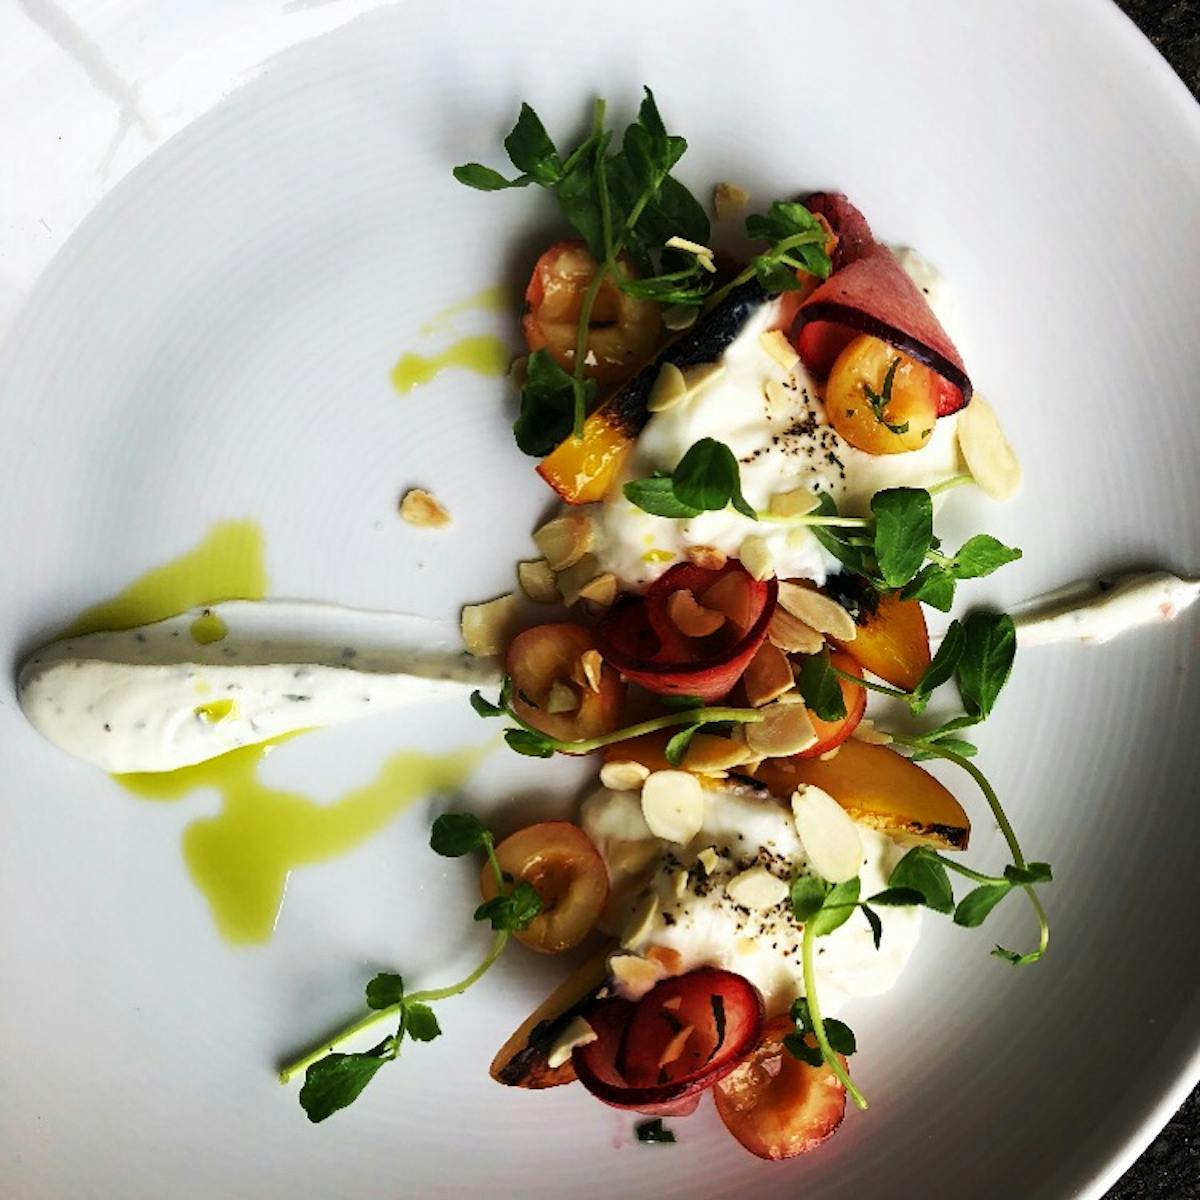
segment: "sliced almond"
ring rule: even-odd
[[[695,322],[701,310],[697,305],[674,304],[668,307],[662,312],[662,321],[666,329],[673,332],[681,331],[691,327]]]
[[[534,603],[549,604],[557,603],[561,598],[556,582],[555,575],[545,558],[519,562],[517,568],[518,582],[524,594]]]
[[[996,500],[1007,500],[1019,489],[1022,479],[1021,467],[993,409],[981,395],[975,393],[970,402],[957,416],[957,441],[968,469],[975,481],[988,496]]]
[[[591,548],[594,538],[594,527],[591,518],[585,513],[572,511],[554,518],[533,533],[533,540],[553,571],[562,571],[577,564]]]
[[[695,1031],[695,1027],[691,1024],[682,1026],[674,1035],[661,1052],[657,1065],[662,1068],[676,1061],[682,1054],[688,1041]]]
[[[819,761],[826,762],[833,760],[838,754],[840,750],[840,746],[836,746],[818,756]]]
[[[663,975],[662,969],[655,963],[637,955],[627,954],[618,954],[609,959],[609,969],[620,995],[627,999],[637,1001],[654,987]]]
[[[707,847],[699,852],[697,858],[703,867],[706,873],[711,875],[715,870],[720,860],[718,855],[714,847]]]
[[[760,344],[766,353],[780,365],[786,372],[791,372],[800,361],[799,355],[785,335],[778,329],[773,329],[761,334],[759,340]]]
[[[557,583],[565,604],[572,605],[581,598],[581,592],[601,574],[599,561],[594,554],[586,553],[577,562],[558,572]]]
[[[717,183],[714,188],[713,199],[713,208],[715,216],[719,219],[723,219],[737,215],[747,207],[751,195],[746,189],[735,183],[725,181]]]
[[[652,933],[660,912],[660,902],[656,893],[651,892],[638,905],[632,913],[622,932],[621,946],[626,949],[636,949],[648,940]]]
[[[576,691],[568,684],[556,680],[552,684],[546,700],[545,711],[550,714],[559,714],[577,711],[580,705],[580,698]]]
[[[694,775],[682,770],[663,770],[651,773],[643,785],[641,802],[643,815],[654,836],[681,844],[687,844],[697,835],[703,822],[704,800],[700,783]]]
[[[775,575],[774,560],[766,539],[758,535],[749,535],[743,539],[738,556],[742,565],[754,579],[761,582],[771,578]]]
[[[444,527],[450,524],[452,520],[450,514],[431,492],[414,487],[405,493],[400,503],[400,515],[408,523],[418,527],[435,528]]]
[[[872,720],[864,718],[858,724],[852,732],[850,737],[868,744],[885,745],[893,742],[891,735],[876,728]]]
[[[857,627],[847,611],[832,599],[813,589],[785,581],[780,583],[778,599],[780,607],[815,630],[844,642],[855,640]]]
[[[762,707],[792,689],[795,683],[791,666],[784,652],[767,640],[760,647],[746,668],[742,680],[749,704],[753,707]]]
[[[715,273],[714,253],[711,248],[679,236],[673,236],[664,243],[667,248],[681,250],[694,255],[702,268],[711,273]]]
[[[621,760],[606,762],[600,769],[600,781],[605,787],[615,791],[638,791],[650,773],[648,768],[639,762]]]
[[[777,608],[768,625],[767,636],[769,642],[786,653],[814,654],[819,652],[825,643],[823,635],[781,608]]]
[[[618,582],[614,573],[606,572],[595,576],[581,587],[578,591],[576,598],[589,601],[594,604],[606,608],[611,606],[615,601],[618,590]]]
[[[772,496],[769,505],[769,512],[773,515],[781,517],[792,517],[805,515],[815,510],[820,504],[819,497],[806,488],[797,488],[786,492],[777,493]]]
[[[724,614],[729,621],[740,629],[745,630],[751,625],[754,601],[751,593],[737,573],[731,573],[723,576],[703,592],[699,598],[704,607]]]
[[[716,571],[720,570],[726,565],[727,557],[724,552],[714,547],[702,545],[688,547],[684,553],[689,562],[708,570]]]
[[[670,594],[667,600],[667,614],[677,629],[686,636],[699,638],[708,636],[715,632],[725,624],[726,618],[723,613],[700,605],[690,590],[678,589]]]
[[[668,362],[662,365],[651,388],[647,403],[648,411],[655,413],[668,410],[683,401],[688,396],[688,388],[682,372],[676,364]]]
[[[857,876],[862,864],[862,844],[859,830],[847,812],[827,793],[813,785],[803,785],[793,794],[791,803],[795,825],[809,863],[815,872],[830,883],[841,883]]]
[[[725,364],[714,362],[691,365],[682,369],[682,375],[687,389],[688,397],[695,396],[726,373]]]
[[[597,1040],[598,1035],[591,1025],[581,1016],[575,1016],[567,1025],[555,1041],[547,1055],[547,1065],[553,1069],[563,1066],[571,1057],[573,1050],[577,1047],[589,1044]]]
[[[728,881],[725,886],[726,893],[735,903],[752,911],[765,911],[775,907],[787,897],[789,892],[788,884],[759,864],[742,872]]]
[[[461,632],[467,652],[472,656],[485,657],[499,654],[504,650],[514,634],[518,608],[517,596],[511,593],[481,604],[464,606],[461,612]]]
[[[572,679],[577,685],[594,693],[599,693],[603,668],[603,659],[599,651],[595,649],[589,649],[583,653],[572,669]]]
[[[687,891],[689,877],[687,871],[681,868],[675,872],[672,878],[672,890],[674,895],[677,900],[682,900]]]
[[[744,763],[751,756],[745,744],[731,738],[701,733],[693,736],[689,744],[682,763],[688,771],[703,775],[710,775],[723,773]]]
[[[817,737],[804,704],[789,704],[777,702],[762,709],[763,720],[757,723],[743,725],[744,734],[748,747],[761,757],[787,757],[805,750],[817,742]]]

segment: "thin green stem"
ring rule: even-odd
[[[495,853],[493,836],[489,832],[484,839],[484,848],[496,882],[498,892],[503,893],[505,889],[505,881],[504,874]]]
[[[370,1012],[337,1033],[306,1054],[282,1067],[279,1073],[280,1082],[286,1084],[316,1062],[366,1031],[385,1022],[395,1021],[403,1004],[415,1002],[428,1003],[461,994],[481,978],[499,958],[507,943],[509,936],[508,931],[500,931],[496,935],[490,952],[480,965],[461,981],[448,987],[418,992],[405,997],[400,1003]]]
[[[831,663],[830,668],[833,673],[840,678],[854,684],[875,692],[908,701],[912,699],[912,694],[908,692],[870,681],[860,676],[841,670],[835,665]]]
[[[965,484],[974,483],[974,479],[972,475],[964,473],[953,476],[926,488],[931,497]]]
[[[754,265],[746,267],[728,283],[710,294],[707,305],[710,309],[718,304],[734,290],[754,277],[755,273]],[[784,239],[774,245],[769,252],[774,258],[781,258],[789,250],[801,245],[812,244],[821,239],[811,233],[799,233]]]
[[[1004,878],[986,875],[941,854],[936,854],[935,857],[947,868],[977,883],[987,885],[1003,885],[1010,882]]]
[[[762,710],[715,707],[685,710],[667,714],[594,738],[570,742],[552,741],[556,750],[569,755],[582,755],[597,749],[678,725],[684,725],[729,722],[743,724],[763,721]]]
[[[853,1082],[841,1061],[829,1044],[820,1010],[816,986],[814,963],[814,948],[815,936],[813,923],[810,919],[804,926],[802,945],[802,963],[806,1002],[815,1037],[827,1064],[846,1089],[847,1093],[860,1110],[865,1111],[869,1106],[865,1097]]]
[[[801,514],[793,516],[780,516],[767,512],[759,512],[755,514],[759,521],[773,523],[796,525],[864,528],[870,526],[872,522],[869,518],[846,516],[828,516],[815,513]]]

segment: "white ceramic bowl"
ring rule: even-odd
[[[546,495],[509,442],[503,385],[455,372],[404,399],[389,389],[388,370],[400,351],[438,345],[417,330],[434,311],[491,283],[517,285],[553,214],[528,194],[481,196],[451,182],[454,162],[494,157],[520,98],[531,99],[557,130],[579,129],[594,91],[628,114],[644,81],[691,144],[683,174],[699,188],[731,177],[765,200],[822,185],[846,189],[885,237],[917,245],[946,272],[960,300],[963,354],[1013,434],[1028,473],[1021,500],[1003,509],[957,495],[947,519],[1022,544],[1027,557],[972,594],[1005,603],[1092,571],[1152,564],[1195,574],[1199,565],[1200,110],[1117,9],[1085,0],[804,4],[462,4],[341,2],[23,0],[0,13],[0,404],[2,411],[0,634],[8,663],[80,609],[197,542],[215,520],[242,515],[262,523],[274,593],[438,614],[504,589]],[[450,979],[479,949],[467,919],[472,872],[424,849],[430,806],[413,808],[355,854],[296,873],[271,942],[234,950],[220,940],[180,861],[182,831],[218,807],[211,792],[153,806],[42,743],[0,693],[0,898],[1,1176],[7,1196],[250,1197],[620,1196],[1098,1197],[1200,1075],[1200,971],[1193,941],[1199,916],[1195,619],[1100,649],[1062,647],[1025,654],[984,738],[983,760],[1009,803],[1029,853],[1054,863],[1052,951],[1040,966],[1015,972],[987,955],[991,942],[1029,934],[1017,905],[978,935],[933,922],[896,993],[855,1008],[858,1077],[875,1102],[817,1156],[779,1166],[757,1163],[724,1136],[710,1108],[681,1125],[678,1148],[630,1146],[630,1122],[580,1093],[503,1093],[485,1075],[490,1055],[559,969],[513,954],[479,990],[443,1008],[444,1039],[408,1052],[354,1109],[314,1128],[271,1074],[278,1056],[353,1011],[361,983],[379,965],[427,983]],[[476,743],[487,733],[461,705],[303,738],[271,758],[268,780],[328,798],[368,778],[391,749]],[[542,766],[494,755],[469,786],[469,801],[505,821],[568,807]],[[418,481],[452,500],[456,531],[436,542],[396,519],[395,496]],[[1000,865],[1001,839],[976,805],[975,860]],[[464,318],[509,334],[505,318]]]

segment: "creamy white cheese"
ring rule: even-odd
[[[1110,581],[1082,581],[1030,601],[1014,617],[1018,644],[1024,647],[1068,641],[1101,644],[1137,627],[1170,622],[1200,598],[1200,580],[1184,580],[1166,571],[1122,576]]]
[[[758,865],[785,882],[807,865],[790,811],[772,798],[737,788],[705,788],[704,822],[699,834],[685,847],[653,839],[642,817],[637,794],[600,789],[583,802],[581,822],[609,866],[613,892],[606,922],[609,929],[620,934],[645,916],[647,896],[658,899],[652,921],[638,931],[636,950],[653,945],[679,952],[681,973],[708,964],[741,973],[762,992],[769,1014],[783,1011],[804,991],[800,953],[802,927],[793,919],[787,899],[762,912],[741,907],[726,893],[726,885],[741,873]],[[879,909],[884,935],[877,951],[866,918],[857,911],[842,927],[819,940],[815,966],[823,1012],[834,1013],[850,998],[884,993],[893,986],[917,943],[920,927],[919,909]],[[882,890],[905,849],[880,833],[862,827],[863,860],[860,875],[863,895]],[[704,853],[711,846],[717,858]]]
[[[447,623],[398,614],[372,613],[326,605],[277,602],[230,602],[136,629],[64,639],[36,651],[23,665],[18,680],[18,699],[29,722],[62,750],[113,773],[169,771],[299,730],[329,725],[466,692],[499,679],[495,663],[468,658],[458,645],[457,631]],[[197,631],[216,640],[198,642]]]
[[[719,359],[725,373],[694,395],[650,417],[621,476],[603,502],[589,509],[597,525],[595,552],[605,570],[611,571],[628,587],[643,587],[680,559],[689,546],[710,546],[736,558],[747,535],[762,538],[777,576],[814,579],[820,584],[836,565],[804,525],[752,520],[729,508],[685,520],[656,517],[637,508],[623,497],[622,484],[658,471],[672,471],[692,444],[707,436],[726,443],[739,460],[743,495],[756,510],[765,513],[774,494],[800,488],[831,493],[843,513],[865,515],[875,491],[895,486],[930,486],[961,471],[953,416],[940,419],[929,442],[921,449],[897,455],[871,456],[845,443],[828,422],[814,383],[800,363],[790,373],[762,347],[760,336],[778,324],[778,301],[770,301],[757,310]],[[901,260],[937,310],[945,307],[939,276],[913,251],[902,251]]]

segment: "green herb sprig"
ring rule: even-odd
[[[625,497],[637,507],[654,515],[680,519],[693,518],[705,511],[719,511],[729,506],[752,520],[756,519],[756,511],[746,500],[741,491],[739,463],[731,449],[722,442],[706,437],[692,444],[672,474],[659,472],[649,478],[630,481],[623,488]]]
[[[511,887],[496,858],[494,836],[475,816],[448,812],[434,821],[430,842],[432,850],[445,857],[460,857],[483,849],[494,873],[499,894],[476,909],[474,919],[488,924],[496,932],[491,949],[481,963],[463,979],[446,987],[407,993],[400,974],[379,973],[366,985],[365,997],[368,1013],[321,1043],[316,1049],[281,1067],[279,1080],[286,1084],[303,1071],[305,1080],[298,1097],[310,1121],[318,1123],[355,1101],[383,1065],[398,1058],[403,1040],[430,1042],[443,1033],[431,1005],[466,992],[500,958],[513,932],[525,929],[541,913],[542,903],[537,891],[524,880]],[[378,1025],[395,1020],[395,1030],[365,1052],[346,1053],[336,1049]]]

